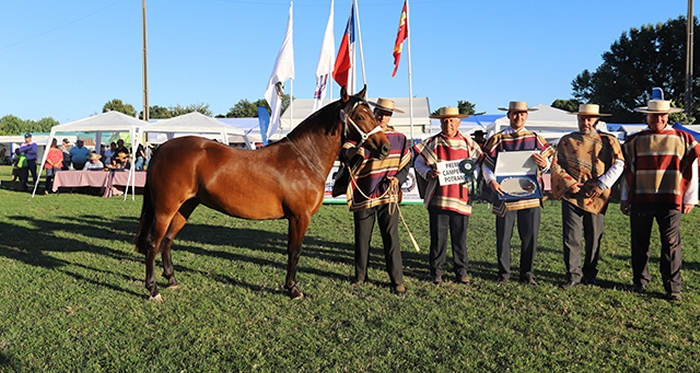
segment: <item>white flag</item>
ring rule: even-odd
[[[335,47],[334,46],[333,25],[334,11],[334,0],[331,0],[330,14],[325,32],[318,64],[316,72],[316,88],[314,94],[314,99],[312,112],[314,112],[321,108],[323,99],[324,99],[330,76],[333,72]]]
[[[266,134],[260,134],[268,138],[280,127],[280,118],[282,102],[282,95],[284,92],[284,82],[294,78],[294,65],[293,42],[292,34],[293,26],[292,7],[293,3],[290,2],[288,25],[284,41],[277,57],[265,94],[265,98],[270,106],[271,112],[270,123]]]

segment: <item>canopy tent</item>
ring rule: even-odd
[[[556,142],[565,134],[578,130],[577,116],[567,111],[551,107],[543,104],[533,106],[539,110],[529,112],[528,118],[525,124],[526,129],[539,134],[549,142]],[[493,125],[488,127],[488,135],[489,137],[510,125],[508,117],[505,116],[494,121]],[[607,128],[605,122],[600,121],[598,128],[603,129]]]
[[[25,143],[24,135],[19,136],[0,136],[0,165],[6,164],[10,164],[9,161],[14,154],[15,150]],[[37,155],[40,159],[43,155],[44,149],[47,145],[48,136],[44,135],[33,134],[32,140],[37,144]]]
[[[676,122],[672,127],[676,129],[681,130],[690,134],[697,140],[700,140],[700,133],[696,130],[689,128],[689,126],[685,126],[680,123]],[[699,127],[700,127],[700,126],[696,126]]]
[[[241,129],[229,125],[216,119],[197,112],[190,113],[167,119],[162,119],[147,125],[142,128],[142,132],[147,133],[164,133],[168,140],[177,137],[192,135],[213,139],[225,144],[229,143],[229,136],[235,135],[244,136],[245,132]]]
[[[59,125],[52,127],[47,143],[51,143],[52,139],[61,137],[56,134],[79,132],[96,133],[96,150],[99,154],[102,134],[106,133],[125,132],[129,132],[132,149],[135,149],[139,143],[139,136],[141,129],[146,123],[136,118],[114,111],[111,111],[64,124]],[[131,167],[129,174],[128,184],[132,189],[132,199],[134,199],[135,190],[134,176],[135,167]],[[46,151],[43,156],[40,164],[42,168],[46,161],[48,151]],[[32,195],[33,197],[39,184],[38,177]],[[135,151],[132,151],[132,165],[135,165]],[[125,194],[125,200],[128,194],[128,185]]]
[[[503,114],[497,115],[499,114],[493,115],[488,114],[486,115],[474,115],[466,118],[462,118],[459,128],[460,132],[465,135],[469,135],[478,130],[484,131],[484,133],[488,133],[488,130],[496,120],[503,117]],[[422,135],[424,139],[441,132],[441,126],[440,119],[431,118],[431,125],[428,131]]]
[[[280,125],[283,134],[294,128],[312,113],[314,99],[295,99],[291,105],[281,115]],[[413,135],[417,138],[421,138],[423,133],[428,133],[431,127],[429,102],[427,97],[416,97],[412,99],[413,101]],[[394,112],[390,124],[394,129],[403,133],[409,138],[411,133],[410,102],[410,98],[388,98],[395,102],[395,107],[404,111],[404,113]],[[372,102],[376,102],[377,98],[368,98],[367,101]],[[324,99],[322,105],[327,105],[331,101]]]
[[[217,120],[243,131],[243,135],[237,134],[229,135],[228,142],[234,145],[239,146],[243,145],[250,149],[254,149],[258,146],[262,146],[262,137],[260,133],[259,120],[256,116],[253,118],[217,118]],[[290,131],[286,129],[280,135],[279,130],[270,137],[270,142],[278,141],[285,136]]]

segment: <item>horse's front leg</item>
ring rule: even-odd
[[[288,260],[287,273],[285,287],[289,292],[290,298],[295,299],[299,299],[303,298],[303,294],[299,289],[296,283],[296,270],[301,251],[302,242],[309,224],[310,222],[310,216],[306,215],[302,215],[289,218],[288,237]]]

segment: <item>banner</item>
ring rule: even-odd
[[[331,5],[329,17],[326,28],[316,71],[316,88],[314,94],[312,113],[321,108],[323,99],[324,99],[330,74],[332,74],[334,65],[334,49],[335,51],[333,32],[334,0],[331,0]]]
[[[294,78],[294,61],[292,32],[293,28],[293,3],[290,1],[290,5],[287,29],[283,43],[278,55],[269,81],[267,90],[265,92],[265,98],[270,106],[271,110],[271,115],[270,124],[265,135],[261,132],[261,136],[265,139],[269,139],[271,135],[279,128],[282,102],[282,96],[284,92],[284,82]]]
[[[397,71],[403,47],[403,42],[408,36],[408,24],[407,5],[405,0],[403,7],[400,20],[399,26],[394,49],[393,53],[394,59],[394,69],[392,75],[393,78]]]

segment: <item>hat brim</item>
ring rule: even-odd
[[[537,108],[529,108],[526,110],[517,110],[520,111],[526,111],[528,112],[540,110]],[[499,107],[498,110],[505,111],[511,111],[511,109],[509,108],[503,107]]]
[[[402,110],[397,108],[389,108],[378,104],[374,102],[369,101],[368,103],[374,106],[379,109],[384,111],[391,112],[406,113]]]
[[[428,118],[438,119],[447,118],[457,117],[455,118],[466,118],[470,116],[466,114],[448,114],[446,115],[432,115]]]
[[[574,115],[588,116],[603,117],[612,116],[612,114],[603,113],[585,112],[572,112],[569,114]]]
[[[685,110],[682,108],[677,108],[673,107],[671,108],[667,111],[649,110],[648,107],[639,107],[634,109],[634,111],[642,113],[662,114],[677,113],[682,112]]]

